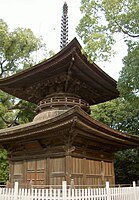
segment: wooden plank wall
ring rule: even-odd
[[[53,158],[49,159],[49,175],[50,179],[48,181],[49,184],[52,185],[61,185],[62,181],[66,180],[65,179],[66,173],[65,162],[66,158],[65,157],[63,158]]]
[[[84,158],[79,158],[68,156],[65,157],[59,158],[49,158],[37,160],[24,161],[16,162],[13,163],[10,168],[11,178],[11,182],[17,181],[22,182],[29,184],[31,180],[32,185],[33,184],[38,185],[61,185],[62,181],[66,180],[69,185],[70,183],[72,178],[74,180],[74,184],[77,185],[94,185],[96,186],[105,184],[106,180],[110,182],[110,184],[114,184],[114,167],[113,162],[107,161],[91,160]]]

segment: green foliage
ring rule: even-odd
[[[11,109],[13,105],[12,101],[13,101],[12,97],[4,92],[2,91],[0,91],[0,128],[5,128],[7,125],[8,127],[11,122],[11,119],[13,115],[15,115],[12,111],[12,109]]]
[[[8,179],[9,164],[7,158],[7,151],[3,149],[0,149],[0,186],[2,184],[6,184],[6,182]]]
[[[34,117],[35,117],[36,113],[37,106],[31,103],[21,100],[20,101],[18,105],[19,109],[19,111],[17,115],[17,123],[20,124],[31,122]]]
[[[139,151],[136,149],[127,149],[129,150],[122,151],[117,153],[116,156],[115,168],[116,182],[120,184],[126,183],[127,184],[132,184],[133,181],[136,181],[136,183],[139,179]]]
[[[4,128],[14,126],[20,124],[27,123],[31,121],[33,121],[32,120],[36,114],[36,108],[37,106],[31,103],[21,100],[18,99],[7,94],[2,91],[0,93],[0,128]]]
[[[79,24],[76,30],[78,34],[81,38],[83,41],[85,45],[85,50],[89,58],[92,58],[93,62],[94,61],[99,58],[99,60],[107,60],[109,56],[112,52],[110,51],[112,50],[111,45],[112,43],[113,45],[114,41],[111,35],[107,32],[107,28],[106,25],[100,25],[100,22],[102,17],[101,15],[99,16],[98,14],[100,9],[96,8],[98,7],[98,5],[96,1],[82,1],[81,11],[83,15],[83,18],[81,19]]]
[[[134,103],[134,106],[138,107],[139,103],[139,45],[136,41],[136,43],[128,42],[128,54],[124,59],[124,67],[123,67],[121,72],[120,75],[118,82],[118,89],[120,92],[121,96],[122,96],[129,101],[133,106]]]
[[[16,29],[12,32],[10,32],[6,23],[1,19],[0,20],[0,77],[4,77],[10,75],[14,73],[28,65],[29,66],[33,61],[31,57],[32,52],[33,52],[39,49],[43,46],[40,39],[35,37],[32,31],[29,29],[18,28]]]
[[[112,49],[112,47],[115,42],[114,36],[118,33],[123,33],[126,38],[127,41],[129,36],[130,37],[134,38],[139,37],[139,21],[138,17],[139,13],[139,7],[138,0],[112,0],[114,1],[108,0],[82,0],[80,9],[83,16],[76,30],[78,34],[83,41],[85,45],[85,50],[90,58],[95,61],[96,60],[101,60],[105,61],[109,59],[114,53]]]
[[[134,134],[139,135],[139,122],[138,124],[139,118],[139,108],[133,107],[130,102],[126,101],[122,98],[118,98],[114,100],[113,100],[94,106],[91,107],[91,116],[95,117],[98,120],[102,122],[112,128],[122,132],[131,134],[136,135]]]

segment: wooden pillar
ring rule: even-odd
[[[27,161],[25,159],[23,162],[23,183],[26,184],[27,184]]]
[[[105,183],[105,168],[104,161],[101,161],[101,175],[102,185],[106,184]]]
[[[65,157],[65,177],[67,178],[65,178],[67,182],[68,185],[70,185],[71,180],[72,166],[72,157],[68,155]]]
[[[13,180],[14,168],[14,162],[10,161],[9,164],[10,165],[9,168],[9,180],[10,184],[13,184]]]
[[[46,159],[46,170],[45,168],[46,172],[46,185],[50,185],[50,166],[51,168],[50,163],[50,158],[48,156]]]
[[[44,185],[47,185],[47,175],[48,177],[47,172],[47,161],[45,157],[44,159]]]
[[[86,158],[83,158],[83,185],[86,185],[86,180],[87,168],[88,166],[86,164]]]
[[[114,160],[112,163],[112,184],[115,184],[115,178],[114,165]]]

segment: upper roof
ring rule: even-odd
[[[76,106],[66,111],[53,119],[46,120],[39,122],[33,122],[22,125],[17,126],[0,130],[0,144],[4,146],[9,148],[9,145],[32,141],[42,140],[42,144],[46,139],[47,143],[51,137],[51,140],[57,140],[57,135],[60,142],[60,138],[65,138],[64,135],[71,136],[71,132],[74,132],[75,134],[74,142],[81,146],[85,144],[90,146],[93,148],[104,149],[104,151],[114,152],[125,149],[130,148],[139,147],[139,137],[121,133],[117,131],[112,129],[89,116],[87,113],[77,106]]]
[[[82,48],[77,39],[75,37],[67,46],[58,53],[49,59],[42,62],[36,65],[21,72],[16,74],[9,77],[0,79],[0,89],[12,95],[36,104],[43,99],[50,95],[54,93],[68,93],[76,95],[87,101],[91,105],[107,101],[116,98],[119,94],[116,88],[116,81],[109,76],[93,62],[91,64],[87,59],[87,58],[82,52]]]

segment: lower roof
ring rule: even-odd
[[[17,126],[0,130],[0,145],[5,147],[9,144],[15,142],[15,143],[22,142],[22,143],[40,139],[41,138],[47,139],[61,137],[65,134],[65,135],[69,135],[75,132],[75,137],[77,141],[83,144],[88,143],[93,146],[94,142],[100,146],[104,146],[104,148],[112,149],[113,152],[120,150],[139,147],[139,137],[122,133],[112,129],[105,125],[95,120],[91,117],[85,112],[77,106],[75,106],[57,117],[39,122],[33,122],[22,125]]]

